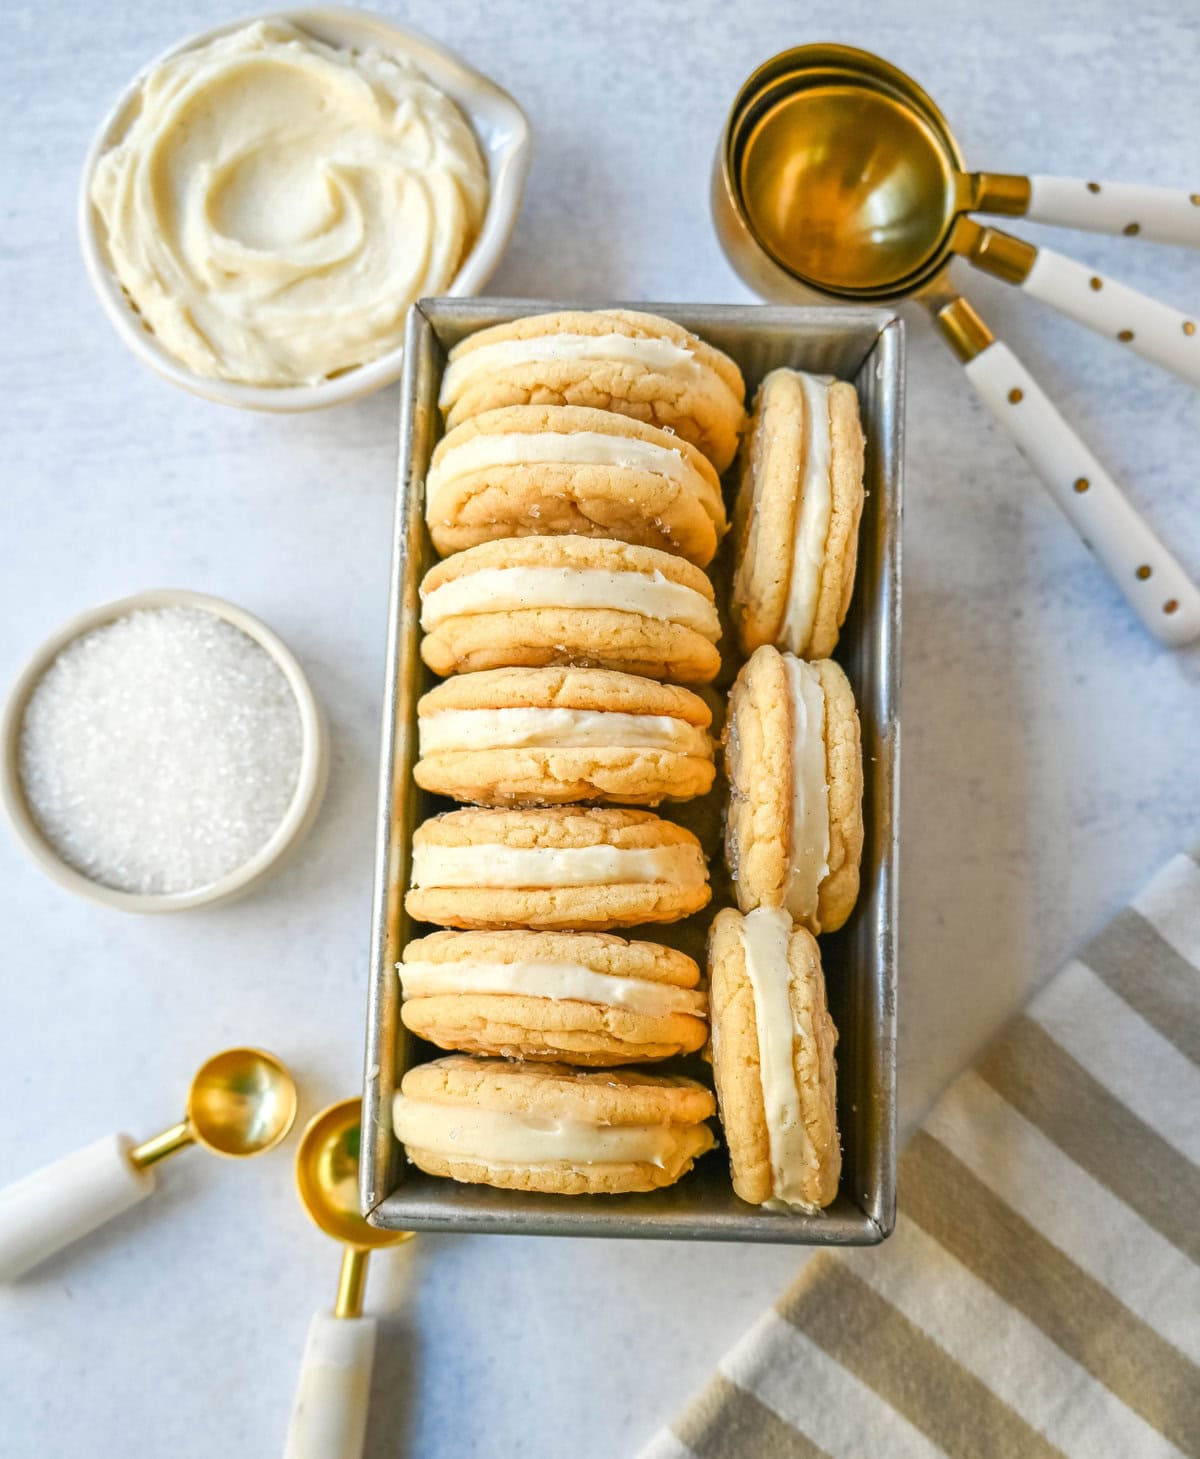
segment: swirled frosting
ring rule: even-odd
[[[417,296],[445,291],[478,232],[488,199],[487,170],[470,127],[455,103],[410,63],[373,50],[338,50],[281,21],[263,21],[166,59],[147,73],[125,134],[97,163],[90,196],[104,224],[110,262],[132,302],[169,354],[198,375],[269,387],[308,384],[373,360],[401,343],[405,312]]]

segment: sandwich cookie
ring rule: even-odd
[[[714,918],[709,947],[713,1069],[736,1194],[751,1204],[813,1212],[828,1205],[836,1196],[842,1163],[836,1116],[835,1027],[829,1015],[818,943],[807,930],[794,927],[783,909],[760,908],[744,915],[727,908]]]
[[[693,1080],[627,1070],[586,1071],[559,1064],[523,1064],[453,1055],[408,1069],[393,1103],[393,1127],[410,1161],[427,1174],[510,1189],[572,1195],[648,1191],[674,1184],[716,1141],[705,1121],[716,1111],[712,1093]]]
[[[526,810],[463,809],[424,822],[413,835],[411,886],[405,906],[415,920],[451,927],[490,929],[520,928],[589,929],[675,921],[703,908],[710,899],[707,868],[700,842],[688,831],[645,810],[560,808]]]
[[[710,563],[727,526],[719,479],[712,465],[695,446],[654,426],[610,412],[574,406],[515,405],[485,412],[458,425],[436,446],[425,481],[425,516],[434,545],[443,556],[491,540],[521,536],[570,534],[615,539],[675,552],[702,567]]]
[[[402,1020],[411,1031],[442,1048],[518,1058],[597,1066],[654,1061],[699,1050],[707,1039],[707,996],[698,989],[700,970],[692,959],[672,948],[603,934],[509,931],[505,932],[443,932],[409,943],[398,967],[402,993]]]
[[[702,698],[687,689],[604,669],[550,667],[526,669],[499,669],[451,677],[426,694],[418,704],[419,759],[412,773],[422,788],[457,800],[492,806],[560,804],[591,801],[654,805],[665,799],[680,800],[707,793],[714,777],[711,713]]]
[[[724,743],[731,794],[726,826],[726,853],[740,908],[782,907],[813,933],[837,930],[846,921],[857,899],[864,832],[862,814],[863,779],[859,720],[852,689],[841,668],[831,660],[807,662],[765,646],[756,651],[741,670],[731,691]]]
[[[485,543],[443,560],[427,573],[421,587],[424,661],[439,675],[508,667],[532,667],[562,664],[597,666],[678,683],[708,683],[720,669],[720,657],[715,645],[721,633],[712,585],[704,572],[682,558],[653,548],[575,535],[558,537],[521,537]]]
[[[807,658],[827,657],[834,648],[851,599],[855,577],[859,525],[863,507],[864,442],[854,386],[780,368],[767,375],[759,390],[750,429],[743,443],[739,487],[734,512],[735,565],[731,608],[741,649],[747,655],[762,644],[772,644]]]
[[[513,404],[574,405],[609,411],[668,429],[703,452],[720,473],[733,461],[744,420],[745,387],[739,368],[730,358],[677,324],[654,315],[628,310],[568,311],[529,317],[480,331],[460,342],[450,353],[439,399],[449,429],[482,412]]]

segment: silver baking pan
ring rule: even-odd
[[[724,1149],[709,1153],[674,1187],[645,1195],[574,1197],[512,1192],[429,1177],[406,1163],[391,1124],[392,1096],[406,1068],[440,1053],[410,1036],[402,1026],[396,964],[407,940],[428,930],[411,924],[403,907],[414,827],[449,805],[415,787],[416,701],[433,680],[419,659],[419,582],[435,558],[423,520],[423,480],[440,428],[436,400],[447,351],[472,331],[530,314],[580,305],[480,298],[422,300],[409,314],[403,382],[388,640],[360,1170],[362,1208],[372,1224],[388,1229],[854,1245],[879,1243],[894,1223],[896,1090],[895,1040],[898,926],[899,683],[901,605],[900,538],[903,458],[904,342],[902,322],[883,309],[637,304],[677,321],[732,355],[752,392],[767,371],[782,364],[851,380],[859,392],[866,438],[866,494],[855,596],[837,653],[855,689],[862,718],[867,828],[860,902],[845,929],[821,940],[831,1009],[838,1028],[839,1116],[844,1152],[842,1185],[834,1205],[817,1216],[786,1216],[760,1211],[733,1195]],[[703,958],[704,935],[715,911],[732,900],[720,857],[721,778],[711,797],[666,811],[700,833],[710,855],[715,901],[703,914],[649,933]],[[678,1067],[710,1083],[708,1065],[696,1057]],[[726,664],[718,687],[729,682],[737,666],[726,631]],[[714,567],[719,599],[728,573],[727,548]]]

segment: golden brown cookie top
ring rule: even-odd
[[[792,723],[784,658],[777,650],[764,645],[742,667],[731,689],[724,738],[726,768],[731,790],[726,826],[727,858],[743,907],[758,905],[783,906],[790,861],[788,834],[792,796]]]
[[[750,427],[741,445],[739,485],[733,523],[735,569],[732,612],[743,652],[749,653],[762,644],[773,644],[811,658],[826,656],[832,651],[848,607],[855,574],[858,529],[863,503],[863,438],[854,386],[838,380],[821,389],[827,402],[823,420],[813,420],[803,372],[779,368],[765,376],[756,398]],[[828,521],[820,544],[822,555],[804,641],[796,641],[790,615],[797,545],[805,499],[805,479],[815,431],[828,432],[828,460],[823,486],[828,490]]]
[[[547,708],[667,716],[704,729],[711,724],[711,711],[700,696],[687,689],[613,670],[557,666],[553,667],[498,669],[451,677],[424,694],[417,710],[422,717],[449,710],[517,708]]]
[[[455,932],[443,931],[409,942],[402,955],[405,963],[417,961],[445,964],[467,961],[500,964],[530,962],[578,965],[602,974],[639,979],[685,989],[695,988],[700,980],[700,970],[694,960],[679,951],[658,944],[599,933],[516,931],[482,932]]]
[[[560,435],[587,433],[643,442],[677,454],[697,478],[691,485],[708,499],[716,498],[715,510],[725,515],[720,500],[720,482],[715,469],[699,449],[675,434],[632,417],[590,407],[528,404],[497,407],[470,418],[448,432],[436,446],[431,461],[431,469],[436,469],[453,450],[476,437],[531,434]]]
[[[715,371],[738,399],[744,401],[745,387],[740,369],[730,357],[678,324],[652,313],[630,310],[573,310],[530,316],[479,331],[467,337],[451,350],[448,360],[452,365],[479,348],[512,340],[525,340],[564,334],[595,336],[622,334],[631,338],[664,339],[690,352],[699,364]]]
[[[539,1115],[614,1126],[634,1126],[700,1123],[715,1113],[713,1094],[697,1082],[681,1076],[647,1074],[635,1069],[583,1070],[556,1063],[526,1064],[453,1055],[408,1069],[400,1089],[407,1099],[462,1105],[504,1113]]]
[[[805,397],[797,372],[779,368],[766,375],[758,389],[748,430],[742,442],[739,464],[739,484],[733,519],[735,562],[732,611],[744,652],[773,641],[782,625],[791,575],[791,556],[798,516],[807,427]]]
[[[449,846],[499,845],[520,849],[559,849],[611,846],[632,849],[682,845],[700,847],[693,833],[648,811],[622,808],[551,807],[521,810],[468,808],[445,813],[424,822],[414,833],[413,846]]]
[[[764,645],[745,663],[730,693],[730,707],[724,735],[726,763],[731,789],[726,838],[727,856],[742,908],[786,905],[793,864],[791,840],[796,748],[793,700],[787,670],[800,661]],[[823,754],[828,795],[828,850],[825,875],[821,881],[813,930],[834,931],[844,923],[857,899],[863,834],[862,804],[863,784],[859,721],[852,689],[842,669],[833,660],[817,660],[802,666],[819,684],[823,701]]]
[[[712,584],[702,569],[680,557],[653,547],[632,545],[613,539],[566,535],[549,537],[528,536],[487,542],[458,553],[436,564],[426,575],[420,590],[426,598],[440,587],[479,570],[532,567],[629,572],[652,577],[657,574],[671,582],[691,589],[711,604],[716,600]]]

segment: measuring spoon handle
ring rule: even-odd
[[[1007,345],[994,340],[964,363],[965,373],[984,402],[1011,435],[1083,541],[1107,569],[1114,582],[1145,627],[1162,643],[1178,647],[1200,636],[1200,591],[1094,456],[1074,432]]]
[[[135,1168],[128,1156],[135,1143],[125,1134],[112,1134],[31,1174],[0,1191],[0,1282],[12,1282],[58,1251],[100,1227],[149,1195],[157,1184],[152,1170]]]
[[[284,1459],[361,1459],[367,1424],[369,1398],[376,1339],[376,1321],[368,1317],[343,1317],[318,1312],[311,1321],[284,1451]]]
[[[1149,185],[1101,182],[1036,175],[1029,178],[1030,194],[1025,216],[1044,223],[1094,232],[1135,236],[1157,242],[1200,248],[1200,193]]]
[[[1035,260],[1020,286],[1026,293],[1106,337],[1124,344],[1130,351],[1200,387],[1200,328],[1195,320],[1177,310],[1050,249],[1038,247]]]

